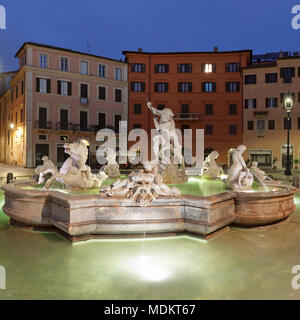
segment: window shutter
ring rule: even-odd
[[[142,72],[145,73],[146,71],[146,65],[144,64],[142,64]]]
[[[47,79],[47,93],[51,93],[51,80],[49,79]]]
[[[212,70],[215,74],[216,70],[216,63],[213,63],[213,70]]]
[[[72,82],[68,82],[68,95],[71,96],[72,96]]]
[[[214,82],[213,85],[213,92],[216,92],[216,82]]]
[[[298,67],[298,77],[300,77],[300,67]]]
[[[229,82],[226,82],[226,91],[229,92],[230,91],[229,88],[230,90],[229,86],[230,86]]]
[[[154,91],[157,92],[158,92],[158,84],[156,82],[154,85]]]
[[[189,64],[189,72],[192,72],[192,64]]]
[[[134,91],[134,82],[131,82],[131,91]]]
[[[169,71],[169,64],[166,64],[165,67],[166,73],[170,72]]]
[[[202,92],[203,92],[207,91],[205,89],[205,82],[202,82]]]
[[[275,107],[279,106],[278,105],[278,98],[275,98]]]
[[[268,103],[269,99],[267,97],[265,100],[265,104],[266,108],[269,108],[269,104]]]
[[[240,72],[241,68],[241,67],[240,63],[237,63],[237,72]]]
[[[225,66],[225,72],[229,72],[229,63],[226,63]]]
[[[178,92],[182,92],[181,89],[181,84],[182,83],[178,82]]]
[[[245,99],[245,109],[248,109],[248,99]]]
[[[154,72],[157,73],[158,73],[158,65],[156,63],[154,66]]]
[[[40,92],[40,78],[36,78],[36,92]]]
[[[179,74],[181,71],[181,64],[177,64],[177,70]]]
[[[292,67],[291,69],[292,77],[295,77],[295,67]]]
[[[167,82],[165,85],[165,92],[168,92],[169,88],[169,84]]]
[[[57,94],[59,94],[60,96],[61,92],[61,81],[58,80],[57,83]]]
[[[284,68],[280,68],[280,77],[283,78],[284,76]]]
[[[145,90],[145,82],[142,82],[141,85],[141,91],[144,92]]]
[[[256,108],[256,99],[254,99],[253,102],[253,108]]]
[[[134,72],[135,66],[135,64],[133,63],[131,63],[131,72]]]
[[[284,102],[283,101],[283,95],[285,94],[281,93],[280,94],[280,103]]]
[[[188,85],[189,92],[192,92],[192,83],[191,81]]]
[[[202,63],[201,68],[202,72],[205,72],[205,65],[206,64]]]

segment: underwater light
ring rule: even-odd
[[[135,264],[137,266],[137,270],[140,275],[146,280],[151,281],[161,281],[169,277],[169,272],[164,268],[156,261],[154,259],[147,256],[141,255],[143,256],[140,256],[136,259]]]

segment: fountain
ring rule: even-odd
[[[107,150],[106,154],[110,156],[108,164],[100,170],[98,174],[93,174],[90,167],[86,165],[87,155],[87,146],[77,142],[64,144],[65,151],[70,156],[59,171],[47,157],[43,158],[44,164],[36,169],[40,181],[17,181],[3,186],[5,193],[5,203],[3,210],[10,218],[10,224],[39,229],[54,229],[72,241],[79,241],[94,238],[119,237],[132,237],[183,234],[191,234],[206,238],[216,235],[218,231],[227,229],[234,224],[247,227],[263,226],[280,222],[295,211],[294,194],[298,190],[294,187],[267,181],[265,189],[255,186],[253,175],[260,181],[268,180],[255,163],[248,169],[242,156],[246,146],[239,145],[233,153],[233,163],[225,183],[222,179],[224,175],[216,163],[218,152],[211,153],[204,163],[202,174],[210,179],[204,181],[200,176],[188,178],[185,174],[184,162],[181,153],[181,146],[176,136],[172,109],[156,110],[149,101],[148,106],[155,115],[154,122],[160,133],[154,142],[156,153],[155,161],[144,163],[144,168],[137,172],[133,172],[126,178],[109,179],[108,175],[119,177],[115,159],[115,154]],[[54,181],[58,181],[65,188],[54,188]],[[171,163],[166,162],[167,157],[171,158]],[[155,118],[160,116],[160,122]]]

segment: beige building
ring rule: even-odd
[[[291,124],[290,139],[290,148],[291,168],[297,166],[297,161],[300,157],[300,56],[296,53],[280,53],[277,58],[276,54],[272,55],[262,55],[250,66],[243,68],[243,102],[244,106],[243,113],[243,143],[248,147],[244,158],[254,161],[258,161],[260,167],[267,168],[277,167],[278,169],[285,168],[286,163],[287,143],[287,127]],[[284,99],[290,93],[294,103],[291,115],[291,121],[288,120],[287,113],[284,109]]]
[[[89,147],[89,165],[97,165],[95,155],[100,143],[96,141],[96,131],[109,126],[118,132],[119,122],[127,119],[128,101],[128,65],[122,61],[47,45],[29,42],[23,44],[14,57],[19,58],[19,70],[9,83],[11,87],[0,98],[0,160],[9,163],[14,163],[28,167],[34,167],[42,163],[41,159],[45,154],[55,163],[60,166],[66,158],[64,151],[63,144],[68,141],[72,142],[83,140]]]

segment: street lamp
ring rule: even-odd
[[[293,107],[293,100],[290,95],[289,93],[288,95],[284,100],[284,108],[287,112],[287,121],[288,125],[287,132],[287,153],[286,168],[284,174],[288,176],[292,175],[290,167],[290,154],[289,150],[290,144],[290,132],[291,119],[290,114]]]

